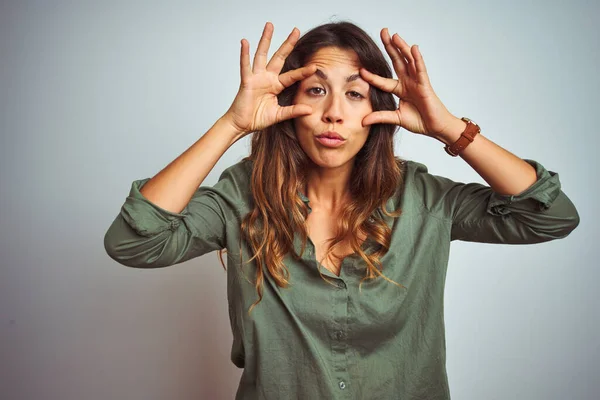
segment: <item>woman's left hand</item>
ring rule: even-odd
[[[364,126],[379,123],[396,124],[412,132],[438,138],[450,135],[450,131],[455,127],[457,118],[450,113],[442,103],[431,86],[422,55],[416,45],[410,46],[396,33],[391,38],[386,27],[381,32],[381,38],[386,50],[392,61],[398,79],[385,78],[361,68],[360,73],[363,79],[370,84],[384,91],[392,93],[399,97],[399,108],[393,111],[376,111],[369,114],[362,121]]]

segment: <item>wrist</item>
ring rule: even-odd
[[[446,145],[451,145],[457,141],[465,130],[468,124],[459,118],[453,117],[452,116],[452,120],[447,124],[447,128],[442,132],[434,136],[438,140]]]
[[[231,138],[231,145],[246,135],[246,132],[238,128],[235,124],[232,118],[227,114],[225,114],[216,121],[215,125],[225,134]]]
[[[218,119],[218,123],[222,126],[227,128],[226,129],[230,132],[232,136],[237,137],[244,136],[247,132],[240,128],[235,124],[234,119],[229,113],[226,113]]]

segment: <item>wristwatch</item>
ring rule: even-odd
[[[467,123],[467,127],[462,133],[459,139],[451,145],[446,145],[444,148],[446,152],[450,155],[454,157],[458,156],[471,142],[473,142],[475,136],[480,133],[480,127],[474,122],[468,118],[463,117],[460,119]]]

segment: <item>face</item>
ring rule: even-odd
[[[360,63],[355,51],[331,47],[326,47],[317,51],[308,62],[307,65],[315,64],[318,69],[316,73],[300,82],[293,103],[307,104],[311,106],[313,110],[311,114],[294,119],[296,135],[302,148],[317,166],[325,168],[336,168],[352,164],[356,155],[366,142],[369,134],[369,126],[362,127],[362,119],[373,110],[369,95],[369,84],[362,79],[359,74]],[[317,136],[327,132],[337,132],[344,140],[333,147],[325,145],[317,140]]]

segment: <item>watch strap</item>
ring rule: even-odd
[[[458,140],[451,145],[446,145],[444,148],[448,154],[454,157],[458,156],[470,143],[472,143],[476,135],[480,133],[480,127],[475,123],[468,118],[464,117],[460,119],[464,121],[468,124],[465,129],[462,133]]]

